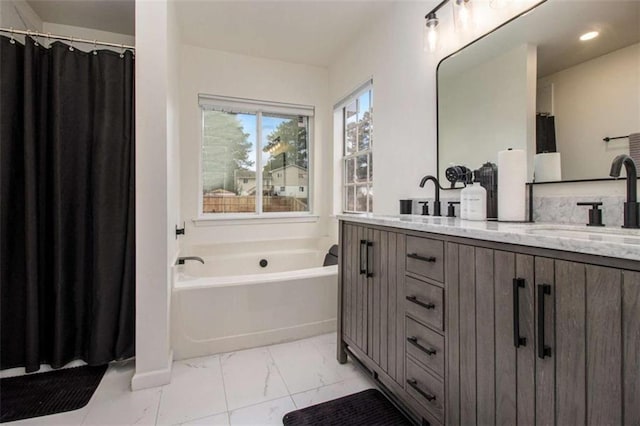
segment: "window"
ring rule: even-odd
[[[343,127],[343,155],[342,159],[343,167],[343,211],[350,213],[360,213],[373,212],[373,174],[372,151],[373,144],[372,97],[372,86],[369,82],[365,87],[360,89],[342,103],[341,111]]]
[[[199,103],[202,111],[201,214],[206,215],[231,214],[236,215],[283,213],[291,212],[306,213],[311,212],[309,191],[300,192],[298,188],[309,188],[310,146],[310,127],[314,111],[313,107],[257,101],[251,101],[234,98],[199,95]]]

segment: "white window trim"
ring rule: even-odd
[[[334,191],[338,192],[334,196],[334,216],[343,214],[352,215],[367,215],[371,212],[356,212],[346,210],[346,196],[345,189],[347,185],[346,180],[345,160],[348,158],[355,158],[356,154],[345,155],[344,149],[345,143],[345,123],[343,109],[365,91],[370,90],[372,98],[371,101],[373,104],[373,79],[371,78],[336,103],[333,108],[334,113],[334,137],[338,139],[334,141],[334,163],[337,171],[334,175]],[[357,153],[359,155],[368,155],[373,152],[372,147]],[[368,182],[373,189],[374,175]],[[338,130],[338,123],[340,126],[340,130]],[[338,118],[339,123],[335,122]],[[370,161],[373,162],[373,157]],[[368,167],[372,166],[369,163]]]
[[[318,221],[319,217],[315,214],[313,196],[315,192],[314,187],[314,135],[315,123],[314,116],[315,110],[314,106],[294,104],[202,94],[198,94],[198,106],[201,114],[200,118],[201,126],[199,137],[198,202],[197,210],[198,216],[191,221],[197,226],[214,224],[226,225],[230,224],[273,223],[310,222]],[[255,114],[257,122],[256,141],[256,188],[262,188],[262,173],[258,173],[262,158],[261,148],[262,142],[262,114],[279,114],[295,116],[301,115],[308,117],[307,149],[308,153],[308,188],[307,195],[309,210],[305,212],[262,212],[262,196],[256,197],[256,212],[250,213],[203,213],[203,158],[202,151],[204,131],[204,112],[208,109],[229,112]]]

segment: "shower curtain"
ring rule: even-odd
[[[0,37],[0,349],[0,369],[24,366],[28,372],[38,370],[42,362],[57,368],[78,358],[94,366],[134,355],[135,304],[134,141],[134,59],[131,52],[119,53],[104,50],[86,53],[57,42],[46,48],[27,38],[24,45],[5,37]]]

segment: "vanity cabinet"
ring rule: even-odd
[[[639,262],[379,226],[347,221],[340,221],[340,242],[338,341],[338,360],[345,362],[348,353],[370,371],[385,392],[417,422],[426,425],[563,425],[567,424],[612,425],[640,425],[640,267]]]
[[[454,425],[520,424],[525,425],[584,424],[597,425],[640,424],[639,362],[640,338],[640,273],[608,267],[455,243],[447,243],[448,330],[447,387],[447,423]]]
[[[352,224],[344,224],[341,231],[342,235],[341,242],[343,246],[341,269],[341,290],[340,295],[342,302],[341,327],[344,339],[357,354],[364,356],[362,360],[370,368],[375,366],[376,370],[383,372],[394,381],[401,383],[403,374],[402,352],[398,344],[402,338],[403,324],[397,313],[403,302],[399,299],[398,278],[398,254],[404,245],[405,235],[396,233]]]

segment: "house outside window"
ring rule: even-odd
[[[348,213],[365,213],[373,211],[373,92],[372,83],[370,82],[343,101],[341,108],[342,123],[343,127],[342,131],[343,201],[342,211]]]
[[[210,217],[285,214],[307,214],[311,213],[309,179],[309,173],[312,166],[310,133],[314,112],[314,107],[207,95],[198,95],[202,116],[201,188],[200,205],[200,215]],[[301,187],[307,188],[302,192],[297,189]]]

